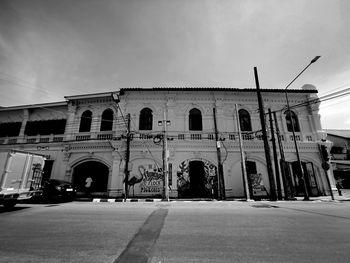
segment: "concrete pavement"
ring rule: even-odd
[[[117,202],[158,202],[165,201],[159,198],[130,198],[125,200],[121,198],[90,198],[88,199],[84,198],[86,199],[81,199],[82,201],[103,202],[108,202],[112,203]],[[334,200],[332,200],[331,196],[310,197],[310,201],[350,201],[350,189],[343,189],[341,190],[342,194],[341,197],[338,193],[334,193]],[[216,201],[211,199],[185,200],[172,199],[169,201],[173,202],[190,201]],[[299,197],[295,200],[302,201],[303,197]],[[241,199],[237,200],[229,200],[232,201],[241,201]],[[292,202],[294,201],[289,201]]]
[[[113,262],[117,263],[130,262],[300,262],[348,262],[350,242],[350,202],[317,202],[287,201],[271,202],[267,201],[257,202],[170,202],[106,203],[77,202],[53,205],[21,205],[13,211],[0,210],[0,262]]]

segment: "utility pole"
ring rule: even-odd
[[[251,200],[250,195],[248,183],[248,180],[246,168],[245,157],[243,149],[243,145],[241,132],[239,116],[238,111],[237,104],[235,104],[235,111],[237,122],[238,134],[239,138],[239,142],[241,158],[241,163],[243,182],[246,199],[246,201],[250,201]]]
[[[216,111],[214,107],[213,109],[214,123],[215,131],[216,147],[218,163],[218,178],[219,192],[218,190],[220,200],[224,200],[226,199],[225,194],[225,186],[223,172],[223,167],[221,161],[220,140],[219,142],[216,116]]]
[[[275,167],[275,171],[277,186],[277,196],[278,200],[282,200],[282,196],[281,185],[279,169],[277,152],[276,145],[275,133],[274,132],[272,114],[270,107],[268,110],[270,122],[271,135],[271,139],[273,148],[274,161]]]
[[[290,200],[294,198],[294,194],[292,188],[292,183],[289,172],[288,168],[286,165],[285,157],[282,142],[278,124],[277,119],[276,112],[273,112],[274,119],[276,132],[279,148],[281,158],[280,161],[281,168],[282,172],[282,176],[285,194],[285,199]]]
[[[163,151],[162,155],[163,163],[163,168],[164,188],[164,199],[167,201],[169,201],[169,187],[168,162],[168,158],[167,137],[167,127],[168,123],[169,123],[170,126],[170,121],[168,122],[167,117],[166,114],[166,108],[164,111],[164,117],[162,122],[163,126]]]
[[[273,118],[275,122],[276,132],[279,150],[280,150],[281,160],[280,165],[281,163],[282,176],[284,192],[284,198],[288,200],[293,200],[294,198],[294,192],[292,188],[293,184],[292,179],[291,181],[289,170],[287,166],[286,159],[284,156],[284,152],[281,138],[280,129],[279,130],[277,119],[276,112],[273,113]]]
[[[265,151],[266,162],[269,180],[270,186],[270,198],[272,201],[276,201],[277,199],[276,195],[274,178],[271,161],[270,151],[268,142],[266,126],[265,119],[264,108],[261,94],[260,89],[258,76],[257,69],[258,68],[254,67],[254,72],[256,85],[259,108],[260,118],[263,136],[264,147]]]
[[[128,199],[128,192],[129,170],[130,149],[131,134],[130,133],[130,114],[131,113],[127,114],[127,125],[126,144],[126,148],[125,167],[124,172],[125,176],[125,200]]]

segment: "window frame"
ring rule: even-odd
[[[250,114],[247,110],[243,109],[238,110],[239,120],[240,130],[243,132],[253,131],[252,130],[251,116]],[[245,117],[243,114],[243,113],[247,115]],[[246,119],[243,119],[244,118]]]
[[[92,111],[88,110],[85,110],[81,115],[80,119],[79,132],[91,132],[92,121],[93,115]],[[89,116],[83,116],[87,114],[85,113],[90,113]]]
[[[104,110],[101,116],[100,131],[112,131],[113,129],[114,111],[112,109],[108,108]],[[103,116],[107,114],[112,114],[109,116]],[[106,118],[110,117],[109,118],[109,119]]]
[[[192,131],[203,131],[203,123],[202,112],[197,108],[192,108],[189,112],[188,116],[189,130]]]
[[[285,118],[287,130],[289,132],[293,132],[293,126],[294,126],[294,132],[300,132],[300,126],[297,114],[293,111],[292,110],[289,110],[285,111]],[[292,117],[293,119],[293,124],[294,124],[292,127]],[[289,115],[289,120],[288,118]]]
[[[146,107],[141,110],[140,109],[139,120],[139,130],[146,131],[154,130],[153,129],[153,110],[147,107]]]

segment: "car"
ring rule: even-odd
[[[63,180],[53,179],[47,179],[49,180],[45,180],[42,184],[42,197],[44,201],[71,201],[75,198],[76,190],[72,184],[72,183]]]

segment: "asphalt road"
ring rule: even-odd
[[[287,202],[237,202],[184,202],[124,203],[95,203],[77,202],[52,205],[35,205],[23,204],[8,212],[0,207],[0,262],[112,262],[116,263],[135,262],[299,262],[350,262],[350,202],[305,202],[301,201]]]

